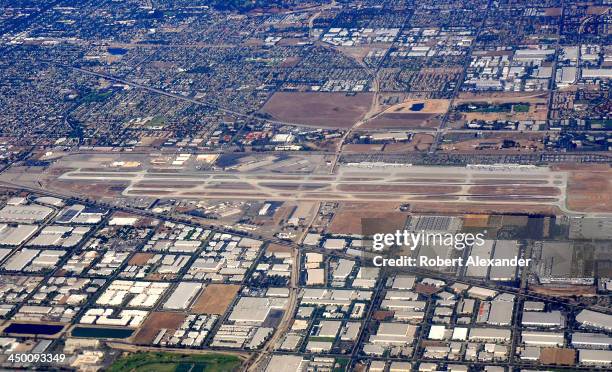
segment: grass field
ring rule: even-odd
[[[239,369],[241,362],[239,358],[229,355],[217,354],[195,355],[186,355],[169,353],[153,352],[147,353],[143,352],[133,354],[119,359],[106,370],[109,372],[146,372],[152,371],[171,372],[216,372],[235,371]]]

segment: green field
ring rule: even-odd
[[[106,370],[110,372],[149,372],[153,371],[168,372],[226,372],[239,370],[241,363],[240,359],[234,356],[221,354],[188,355],[158,352],[140,352],[118,359]]]
[[[509,113],[513,111],[516,112],[529,112],[530,104],[528,103],[509,103],[493,104],[476,102],[474,103],[468,103],[457,106],[457,110],[461,112],[467,112],[490,113]]]

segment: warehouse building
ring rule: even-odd
[[[228,320],[240,323],[253,323],[260,324],[264,322],[272,309],[282,309],[286,306],[287,299],[281,298],[253,297],[241,297],[229,316]]]
[[[591,365],[608,366],[612,365],[612,351],[606,350],[595,350],[579,349],[579,363],[585,365]]]
[[[32,223],[45,220],[53,211],[51,208],[38,205],[8,205],[0,210],[0,222]]]
[[[181,282],[173,292],[164,305],[164,309],[179,310],[183,310],[188,308],[192,301],[202,288],[203,284],[201,283],[185,282]]]
[[[265,371],[268,372],[299,372],[304,371],[308,364],[308,361],[304,360],[301,356],[287,355],[273,355],[269,362]]]
[[[475,259],[487,259],[491,258],[491,253],[492,255],[494,240],[485,240],[484,244],[480,245],[475,244],[472,246],[470,256]],[[470,277],[481,278],[486,278],[489,271],[489,267],[485,265],[481,266],[467,266],[466,271],[466,276]]]
[[[483,328],[471,328],[469,335],[469,341],[476,342],[509,342],[511,339],[511,329]]]
[[[565,345],[564,333],[560,332],[532,331],[523,331],[521,335],[523,342],[526,346],[530,346],[551,347],[557,346],[561,347]]]
[[[16,246],[21,244],[33,235],[37,230],[39,226],[33,225],[24,225],[10,226],[6,224],[0,224],[0,245]]]
[[[604,349],[608,349],[612,347],[612,337],[608,336],[604,334],[590,333],[585,333],[577,332],[572,335],[572,339],[571,344],[576,348],[583,348]]]
[[[605,314],[588,310],[582,310],[576,317],[576,321],[586,328],[591,328],[600,329],[608,331],[612,331],[612,315]]]
[[[513,240],[498,240],[495,245],[493,259],[513,259],[517,257],[519,253],[519,246],[517,241]],[[491,266],[489,276],[490,280],[497,281],[514,281],[516,278],[517,267],[507,265],[509,266]]]
[[[522,318],[522,326],[532,327],[555,328],[565,328],[565,318],[560,311],[542,312],[538,312],[524,311]]]
[[[374,344],[391,345],[409,345],[413,343],[416,332],[418,328],[417,326],[402,323],[382,322],[379,326],[377,332],[369,337],[369,342]]]

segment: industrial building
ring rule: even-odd
[[[588,333],[576,332],[572,334],[572,338],[571,343],[573,347],[578,348],[608,349],[612,347],[612,337],[604,334],[594,333]]]
[[[585,365],[609,366],[612,365],[612,351],[608,350],[601,350],[579,349],[579,363]]]
[[[0,224],[0,245],[17,246],[21,244],[33,235],[38,229],[38,225],[16,225]]]
[[[413,325],[401,323],[381,322],[376,333],[370,336],[369,342],[374,344],[391,345],[408,345],[412,344],[418,327]]]
[[[304,371],[308,364],[308,361],[304,360],[302,356],[286,355],[273,355],[270,360],[266,368],[265,372],[299,372]]]
[[[238,323],[257,324],[263,323],[272,309],[282,310],[286,305],[288,299],[273,297],[241,297],[233,309],[227,320]]]
[[[517,241],[513,240],[496,240],[493,256],[493,259],[498,260],[516,258],[519,254],[519,246]],[[497,281],[513,281],[516,279],[517,267],[507,265],[509,266],[491,266],[489,276],[490,280]]]
[[[522,341],[526,346],[530,346],[551,347],[557,346],[561,347],[565,345],[564,332],[533,331],[523,331],[521,334]]]
[[[487,259],[491,258],[494,242],[493,240],[485,240],[483,245],[478,245],[474,244],[471,249],[470,256],[474,259]],[[471,265],[466,267],[466,276],[470,277],[481,278],[483,279],[486,278],[489,272],[489,267],[485,265]]]
[[[469,334],[469,341],[474,342],[509,342],[511,339],[511,329],[485,328],[471,328]]]
[[[0,222],[26,223],[30,223],[40,222],[46,219],[53,211],[53,209],[45,206],[35,205],[7,205],[0,210]]]
[[[187,309],[193,300],[203,287],[202,283],[185,282],[181,282],[172,293],[164,305],[164,309],[178,310],[182,310]]]
[[[604,330],[608,331],[612,331],[612,315],[605,314],[589,310],[582,310],[576,317],[576,321],[586,328],[591,328]]]
[[[538,311],[534,312],[528,311],[524,311],[522,317],[522,325],[528,327],[556,328],[565,328],[565,318],[560,311],[542,312]]]

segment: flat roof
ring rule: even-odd
[[[498,240],[496,242],[493,257],[495,259],[511,259],[517,257],[519,250],[518,242],[514,240]],[[511,266],[491,266],[489,277],[491,280],[504,281],[514,280],[516,277],[517,267]]]
[[[8,205],[0,210],[0,222],[34,222],[43,220],[53,212],[53,209],[44,206],[36,205]]]

